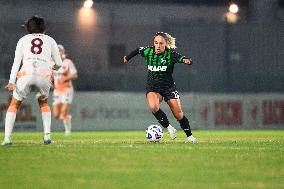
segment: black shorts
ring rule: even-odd
[[[178,99],[180,98],[179,95],[178,91],[177,91],[175,86],[168,88],[160,88],[148,86],[146,88],[146,97],[149,92],[155,92],[160,94],[163,98],[165,102],[166,102],[171,99]]]

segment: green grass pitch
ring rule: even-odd
[[[19,188],[23,189],[44,188],[49,189],[58,188],[62,189],[67,188],[89,188],[146,189],[150,188],[177,189],[193,188],[198,189],[269,189],[284,188],[284,130],[276,130],[272,131],[195,131],[194,135],[199,139],[197,144],[186,143],[185,136],[182,131],[178,131],[178,138],[174,141],[169,140],[169,137],[165,134],[163,141],[159,143],[150,143],[145,140],[145,131],[125,132],[74,132],[70,137],[64,137],[62,133],[52,133],[53,144],[49,145],[42,145],[42,133],[13,133],[13,146],[0,146],[0,189],[6,189]],[[3,139],[3,132],[0,136]]]

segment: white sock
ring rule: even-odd
[[[6,113],[5,124],[5,138],[10,138],[11,136],[15,121],[16,117],[16,112],[8,112]]]
[[[175,129],[170,123],[169,126],[167,127],[168,131],[170,129]]]
[[[42,112],[42,118],[43,124],[44,134],[49,134],[51,131],[51,112]]]
[[[71,117],[72,116],[68,115],[68,118],[63,120],[64,125],[65,129],[65,133],[68,133],[66,134],[71,133],[72,124],[71,123]]]

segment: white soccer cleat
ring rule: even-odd
[[[188,141],[191,143],[196,143],[197,139],[191,135],[192,136],[187,137]]]
[[[170,138],[173,140],[176,138],[176,132],[177,130],[172,126],[170,125],[167,127]]]
[[[52,140],[51,142],[50,134],[49,133],[45,133],[47,134],[44,134],[44,144],[46,145],[51,144]]]
[[[6,137],[5,136],[4,140],[1,145],[3,146],[7,146],[12,145],[11,139]]]
[[[65,136],[70,136],[71,135],[71,131],[65,131],[64,137]]]

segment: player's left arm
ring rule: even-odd
[[[187,57],[178,53],[174,51],[170,52],[172,53],[171,59],[172,57],[172,62],[177,63],[181,63],[189,65],[192,65],[193,63],[192,59],[189,57]]]

